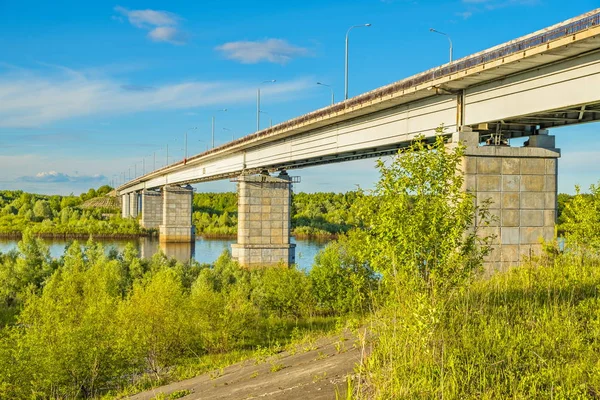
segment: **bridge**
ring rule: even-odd
[[[561,154],[548,130],[552,128],[600,120],[600,8],[536,32],[265,129],[143,175],[124,184],[117,189],[122,198],[123,217],[136,217],[140,212],[142,226],[160,229],[160,240],[166,242],[190,242],[195,237],[191,221],[192,184],[221,179],[232,179],[238,182],[238,243],[233,246],[233,256],[246,266],[294,262],[294,245],[290,243],[290,196],[293,180],[286,172],[291,169],[394,154],[417,137],[434,138],[438,127],[443,124],[449,142],[466,144],[467,150],[463,166],[466,177],[466,189],[475,192],[479,203],[489,199],[497,221],[483,232],[497,236],[489,262],[499,268],[518,262],[524,256],[539,251],[539,238],[552,239],[556,216],[557,160]],[[510,147],[510,138],[529,137],[525,147]]]

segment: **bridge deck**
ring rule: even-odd
[[[174,182],[168,175],[177,174],[176,183],[190,183],[227,178],[238,174],[247,167],[245,153],[308,132],[313,132],[325,127],[331,128],[366,115],[403,105],[420,104],[430,98],[455,99],[457,94],[465,89],[501,79],[600,50],[600,8],[583,15],[503,44],[385,86],[333,105],[290,120],[252,134],[150,173],[122,185],[118,190],[122,193]],[[508,121],[469,121],[475,123],[491,122],[487,129],[496,129],[495,122],[504,124],[507,128],[517,131],[523,126],[537,125],[542,128],[596,120],[600,118],[600,107],[599,103],[580,105],[571,104],[560,109],[544,110],[534,116],[524,114]],[[273,162],[263,165],[254,165],[254,169],[282,167],[291,168],[384,154],[394,151],[412,136],[406,136],[393,143],[385,142],[382,146],[370,147],[355,151],[302,160],[297,158],[294,162],[288,165]],[[207,174],[204,166],[209,165],[226,156],[239,167],[220,172],[217,168]],[[196,166],[204,173],[182,174],[177,172]],[[438,115],[444,115],[443,121],[448,121],[449,105]],[[456,120],[449,123],[455,126],[466,122],[457,115]],[[461,106],[452,103],[455,110]]]

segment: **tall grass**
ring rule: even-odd
[[[487,279],[478,279],[440,298],[435,299],[406,290],[388,302],[373,319],[373,329],[377,337],[373,353],[366,366],[368,389],[361,395],[367,398],[396,399],[600,399],[600,299],[597,294],[600,287],[600,260],[596,257],[586,257],[584,265],[579,255],[562,254],[550,261],[538,260]]]

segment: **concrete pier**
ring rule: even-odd
[[[129,216],[134,217],[132,218],[137,218],[139,210],[139,194],[136,192],[131,192],[129,195],[129,203],[130,209]]]
[[[242,175],[238,179],[238,243],[232,245],[232,255],[243,267],[263,267],[281,264],[288,265],[295,263],[295,244],[290,244],[291,210],[291,201],[292,179],[283,171],[276,178],[266,174],[246,176]]]
[[[129,198],[130,200],[129,194],[126,194],[121,196],[122,216],[122,218],[128,218],[130,215],[130,203]]]
[[[527,147],[492,146],[478,146],[477,132],[463,132],[460,137],[466,139],[467,147],[463,165],[465,173],[465,188],[475,193],[478,205],[484,205],[487,200],[493,220],[488,227],[481,226],[481,221],[477,221],[482,236],[494,236],[491,253],[486,260],[486,271],[503,270],[510,266],[518,265],[522,260],[540,253],[542,249],[541,239],[548,241],[553,239],[557,212],[557,160],[560,156],[560,150],[555,148],[554,137],[547,134],[532,136]]]
[[[193,188],[189,185],[184,187],[176,186],[165,186],[163,189],[162,201],[163,199],[162,214],[162,221],[159,227],[159,238],[160,242],[175,242],[180,243],[193,241],[195,237],[194,229],[192,223],[192,214]]]
[[[141,218],[140,222],[142,227],[149,229],[158,229],[163,220],[163,203],[162,194],[160,191],[148,190],[144,189],[142,192]]]

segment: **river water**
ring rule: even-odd
[[[170,244],[159,243],[158,238],[142,238],[123,240],[96,240],[105,246],[106,250],[115,249],[121,252],[128,243],[134,243],[142,258],[149,258],[160,250],[169,256],[185,262],[191,258],[201,263],[213,263],[225,249],[231,250],[231,244],[235,243],[236,239],[206,239],[198,237],[193,244],[168,243]],[[296,262],[299,268],[305,270],[311,269],[316,253],[327,245],[327,241],[304,239],[296,239],[292,238],[292,242],[296,243]],[[58,258],[62,256],[66,248],[73,240],[42,239],[49,247],[51,257]],[[0,238],[0,252],[6,252],[17,247],[18,240]],[[85,243],[85,238],[79,241]]]

